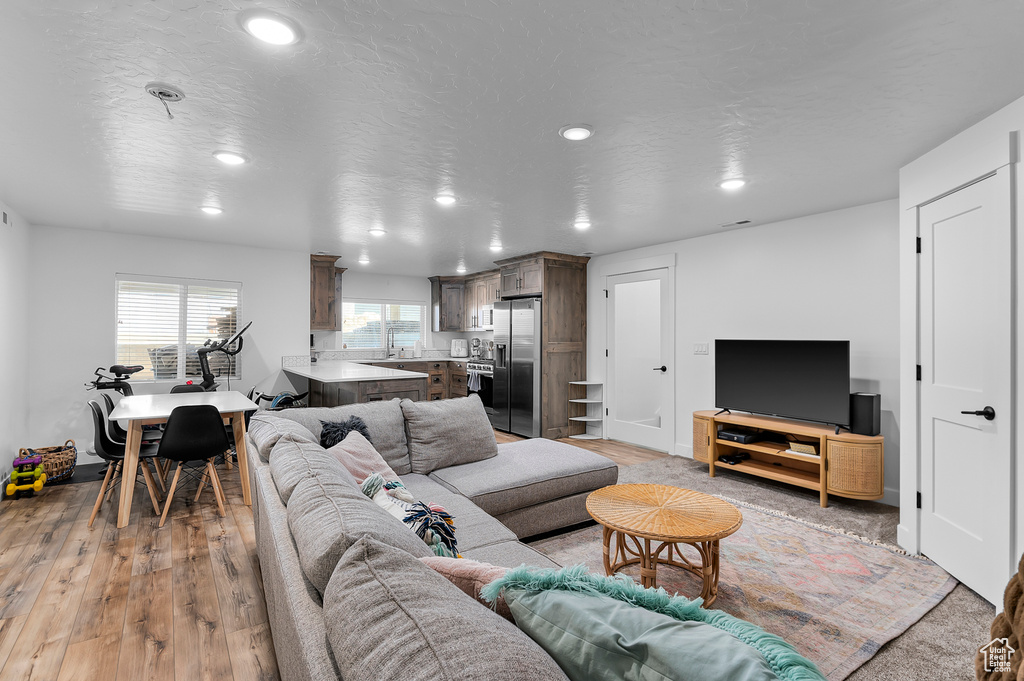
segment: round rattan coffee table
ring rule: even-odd
[[[654,484],[622,484],[602,488],[588,495],[586,505],[588,513],[603,527],[603,557],[606,574],[611,575],[629,565],[640,564],[641,583],[645,587],[657,587],[656,569],[659,564],[670,565],[688,570],[703,580],[702,598],[706,607],[711,605],[717,597],[719,571],[719,540],[734,533],[742,525],[742,514],[734,505],[706,494],[681,488]],[[697,550],[701,559],[700,563],[687,559],[682,553],[679,544],[688,544]]]

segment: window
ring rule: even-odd
[[[117,274],[116,279],[116,361],[120,364],[145,366],[144,370],[134,375],[135,379],[182,379],[201,376],[197,350],[207,339],[220,340],[232,336],[236,330],[241,294],[241,283],[161,278]],[[237,355],[233,357],[218,351],[207,356],[211,371],[215,376],[236,378],[241,374]]]
[[[417,340],[424,341],[424,323],[426,306],[422,304],[347,300],[342,303],[342,342],[348,349],[371,348],[382,348],[386,346],[386,335],[389,328],[394,330],[394,347],[412,347]]]

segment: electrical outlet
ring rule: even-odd
[[[709,355],[709,343],[698,343],[694,344],[693,355]]]

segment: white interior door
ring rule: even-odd
[[[920,258],[921,364],[921,551],[969,587],[993,603],[1001,602],[1003,590],[1014,565],[1011,549],[1011,432],[1012,426],[1011,383],[1012,370],[1011,285],[1012,254],[1009,171],[1004,170],[919,209]],[[994,419],[972,413],[993,409]]]
[[[608,434],[610,438],[666,452],[670,451],[674,434],[674,373],[672,347],[673,316],[671,305],[668,270],[663,268],[608,277],[609,304],[608,317]]]

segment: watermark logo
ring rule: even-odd
[[[1011,659],[1015,651],[1015,649],[1009,645],[1007,638],[997,638],[980,648],[979,652],[985,657],[984,670],[987,672],[1011,672]]]

